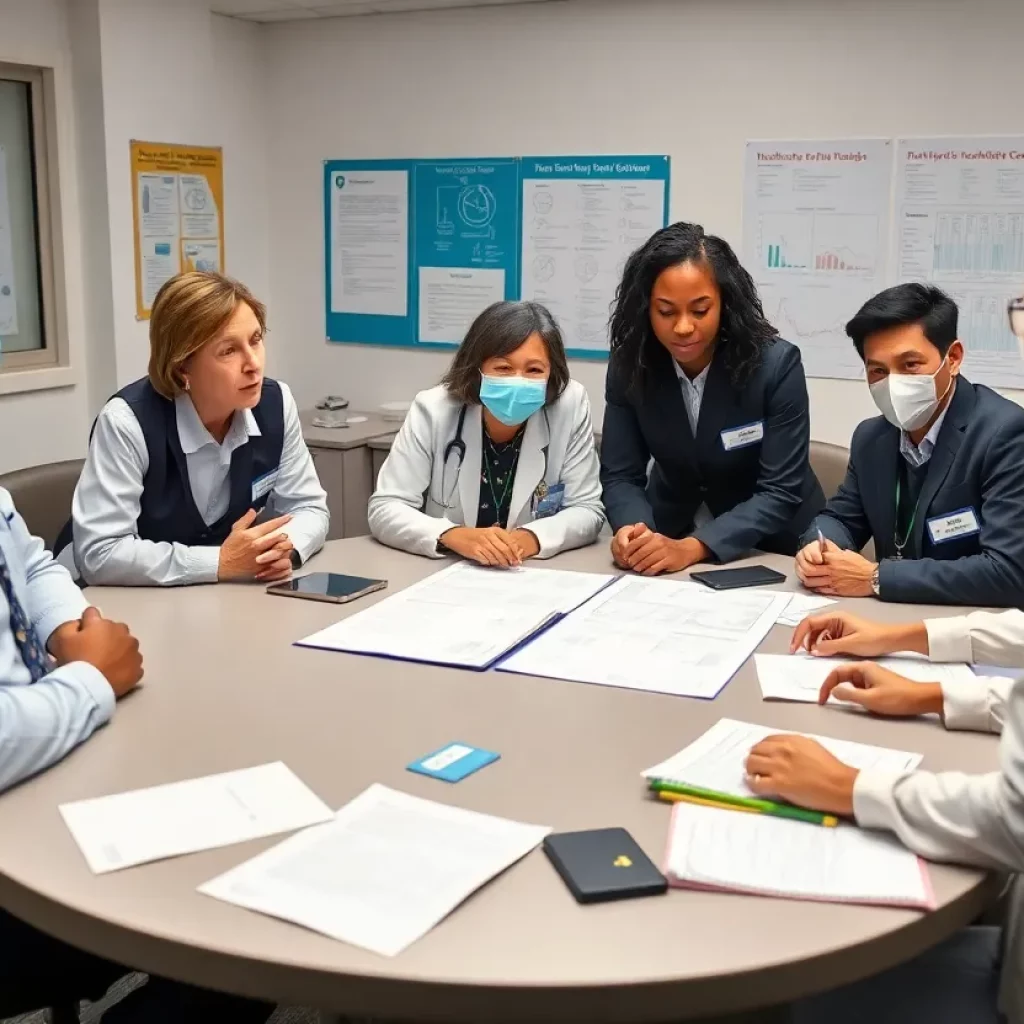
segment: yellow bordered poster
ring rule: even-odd
[[[131,157],[137,319],[148,319],[154,297],[161,286],[175,274],[188,270],[224,270],[223,178],[223,156],[221,147],[204,147],[135,141],[130,143]]]

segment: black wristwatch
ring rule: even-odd
[[[298,570],[302,565],[302,559],[298,551],[293,548],[290,553],[290,560],[293,569]]]

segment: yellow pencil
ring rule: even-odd
[[[658,792],[658,799],[667,802],[682,802],[721,809],[741,811],[748,813],[761,813],[754,808],[728,804],[678,793]]]
[[[812,821],[808,812],[795,808],[781,807],[768,811],[755,807],[746,806],[739,804],[721,802],[680,793],[663,791],[657,791],[658,798],[665,802],[682,802],[721,809],[757,814],[764,814],[821,824],[826,827],[837,827],[840,819],[831,815],[822,815],[819,821]]]

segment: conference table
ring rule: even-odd
[[[294,647],[293,642],[448,564],[386,549],[368,537],[332,542],[306,568],[387,577],[390,589],[345,606],[267,596],[259,585],[227,585],[174,589],[94,588],[87,593],[106,615],[129,622],[145,650],[145,684],[120,703],[113,722],[53,769],[0,796],[0,904],[47,932],[142,970],[261,998],[351,1015],[406,1021],[492,1022],[633,1022],[690,1020],[770,1007],[886,968],[914,956],[973,920],[995,901],[1000,879],[952,865],[929,867],[939,909],[930,913],[676,890],[663,897],[578,906],[539,848],[501,875],[400,955],[388,959],[196,893],[197,886],[281,840],[280,836],[98,876],[92,876],[57,811],[60,803],[281,760],[331,806],[340,807],[374,782],[461,807],[552,827],[559,831],[623,825],[656,862],[661,862],[670,810],[647,796],[640,771],[683,748],[723,716],[920,752],[926,768],[992,771],[998,763],[996,737],[945,732],[934,720],[888,721],[834,708],[763,702],[750,660],[713,702],[499,673],[466,671]],[[501,753],[499,761],[454,786],[409,772],[407,763],[456,739]],[[605,543],[539,564],[566,569],[612,572]],[[904,620],[955,612],[862,600],[847,603],[879,619]],[[784,653],[791,630],[775,625],[759,650]],[[784,571],[794,589],[791,559],[763,555],[755,559]]]

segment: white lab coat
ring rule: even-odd
[[[910,849],[930,859],[967,863],[1016,873],[1005,929],[1000,1006],[1012,1024],[1024,1024],[1024,892],[1020,876],[1024,869],[1024,679],[988,678],[965,684],[942,683],[946,728],[1002,732],[999,769],[987,774],[861,771],[854,786],[854,812],[860,826],[893,830]],[[1002,612],[975,612],[965,616],[928,620],[929,655],[935,661],[965,661],[1020,669],[1024,677],[1024,612],[1010,610]]]
[[[449,453],[446,472],[444,452],[455,437],[462,404],[442,385],[418,394],[383,466],[367,510],[371,534],[388,546],[431,557],[443,557],[437,546],[441,535],[456,526],[476,526],[481,476],[482,442],[481,405],[467,405],[462,437],[466,451],[460,468],[456,452]],[[589,399],[583,385],[571,380],[563,395],[527,420],[512,490],[508,524],[509,530],[528,526],[538,539],[541,559],[595,541],[605,521]],[[546,491],[559,484],[565,485],[559,511],[538,519],[535,510]]]

